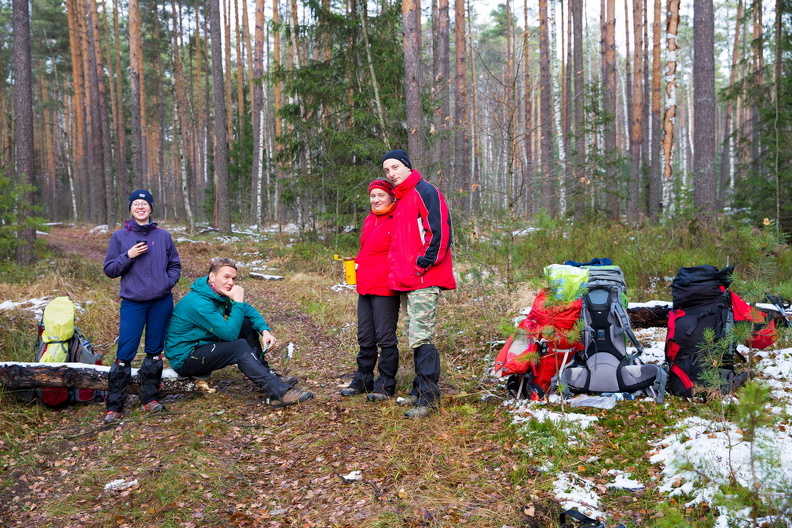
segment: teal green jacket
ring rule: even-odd
[[[239,339],[240,330],[245,317],[249,318],[254,329],[259,333],[269,328],[265,320],[257,310],[245,302],[239,303],[216,293],[207,282],[208,276],[195,280],[189,292],[175,306],[169,325],[166,339],[165,354],[174,370],[178,370],[184,363],[190,352],[200,346],[211,343],[233,341]]]

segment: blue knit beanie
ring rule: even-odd
[[[409,169],[413,168],[410,160],[406,152],[402,150],[392,150],[386,153],[383,157],[381,163],[383,163],[389,159],[395,159],[399,161]]]
[[[141,190],[136,190],[130,194],[128,204],[128,208],[131,209],[132,205],[135,200],[140,199],[146,200],[149,204],[151,209],[153,210],[154,201],[152,196],[149,191],[144,189],[139,189]]]

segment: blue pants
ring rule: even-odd
[[[145,326],[146,333],[144,350],[147,355],[154,355],[163,352],[166,332],[173,308],[173,301],[172,294],[168,293],[162,298],[151,301],[133,301],[122,298],[120,308],[120,322],[117,355],[117,359],[126,362],[132,361],[136,355]]]

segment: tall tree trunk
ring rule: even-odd
[[[550,57],[548,0],[539,0],[539,36],[540,58],[540,112],[541,166],[540,172],[542,181],[542,207],[552,215],[555,211],[555,168],[553,156],[553,137],[552,88],[550,68]]]
[[[85,129],[85,86],[80,25],[80,17],[77,0],[66,0],[72,71],[72,82],[73,96],[71,100],[72,106],[71,130],[68,135],[71,142],[69,173],[73,179],[72,192],[76,206],[72,208],[75,220],[84,215],[85,211],[84,203],[87,192],[83,183],[86,174],[85,143],[86,138]]]
[[[524,183],[530,194],[535,195],[539,194],[536,184],[536,165],[534,144],[536,137],[533,100],[535,96],[532,80],[531,53],[529,43],[529,33],[528,29],[531,22],[529,18],[529,7],[527,2],[524,2],[524,11],[523,55],[524,71],[523,79],[525,132],[524,145]],[[537,212],[537,200],[528,200],[526,214],[530,215]]]
[[[143,95],[143,63],[142,38],[139,0],[129,0],[129,42],[130,64],[130,98],[132,164],[133,180],[137,179],[139,183],[133,182],[133,187],[148,186],[148,165],[146,153],[145,112],[145,99]]]
[[[234,131],[232,119],[234,115],[232,101],[233,101],[231,80],[233,69],[231,65],[231,44],[233,39],[231,33],[231,15],[230,0],[223,0],[222,5],[224,16],[221,18],[225,21],[224,30],[220,32],[226,34],[222,42],[224,49],[224,54],[215,56],[213,47],[212,61],[214,65],[215,58],[219,59],[225,63],[223,81],[226,118],[227,134],[228,141],[234,141]]]
[[[734,108],[734,102],[732,98],[728,98],[724,119],[724,130],[721,154],[720,181],[718,187],[717,209],[722,210],[728,201],[731,189],[732,169],[732,135],[732,124]],[[735,22],[734,40],[732,51],[732,58],[729,79],[729,87],[733,87],[736,80],[737,72],[739,68],[740,38],[743,14],[743,4],[742,0],[738,0],[737,11]]]
[[[132,184],[128,175],[127,156],[126,133],[126,123],[123,102],[123,96],[120,42],[121,40],[118,17],[118,0],[113,0],[113,34],[114,50],[113,55],[114,77],[115,81],[111,80],[115,87],[116,100],[113,104],[113,122],[116,130],[117,166],[117,186],[125,189]]]
[[[583,56],[584,52],[583,29],[585,22],[583,11],[583,0],[570,0],[570,9],[572,13],[573,38],[574,100],[574,123],[575,141],[574,172],[572,191],[572,202],[574,209],[575,220],[581,220],[585,211],[584,194],[584,182],[587,178],[586,171],[586,141],[584,99],[585,95]]]
[[[183,202],[189,233],[193,233],[195,229],[195,223],[189,186],[192,179],[190,172],[191,165],[188,150],[190,139],[188,116],[187,92],[185,74],[181,57],[183,32],[182,21],[182,8],[181,3],[174,0],[172,17],[173,23],[173,54],[176,95],[176,112],[174,128],[180,132],[176,137],[177,142],[175,155],[180,159],[177,168],[177,181]]]
[[[761,134],[760,115],[760,105],[765,93],[764,56],[763,15],[763,2],[759,0],[753,0],[752,7],[753,25],[752,58],[753,71],[751,84],[760,95],[751,98],[751,115],[749,132],[750,136],[752,169],[758,174],[762,171],[762,147],[760,139]]]
[[[693,158],[694,190],[694,203],[701,213],[708,216],[716,211],[715,170],[716,132],[715,128],[716,108],[714,77],[715,73],[714,50],[714,21],[713,0],[694,0],[694,58],[696,66],[693,71],[693,115],[694,119],[693,142],[695,150]]]
[[[631,102],[632,106],[630,114],[631,121],[630,128],[630,148],[631,170],[628,188],[628,214],[631,219],[637,219],[639,210],[640,201],[640,184],[642,177],[643,136],[644,78],[644,13],[642,0],[633,0],[633,18],[634,52]]]
[[[436,130],[435,143],[436,144],[434,161],[439,162],[436,174],[439,183],[444,184],[451,175],[451,167],[447,164],[451,159],[449,128],[451,116],[450,111],[449,77],[450,67],[449,2],[449,0],[436,0],[436,10],[433,14],[433,51],[433,71],[435,111],[434,120]],[[457,189],[453,187],[453,194],[457,195]]]
[[[263,187],[265,142],[264,95],[263,77],[264,69],[265,9],[265,0],[256,0],[255,19],[255,45],[253,53],[253,65],[252,76],[254,81],[252,85],[252,107],[253,145],[252,176],[251,180],[253,200],[252,219],[255,225],[260,226],[263,221]]]
[[[29,266],[36,262],[35,245],[35,227],[27,225],[31,215],[35,197],[31,186],[36,182],[32,88],[32,71],[30,41],[30,21],[28,0],[13,0],[14,101],[15,147],[15,177],[21,192],[16,205],[18,214],[16,261],[19,266]]]
[[[667,212],[674,212],[674,197],[673,150],[677,109],[676,92],[677,50],[678,52],[677,36],[679,24],[679,14],[680,0],[668,0],[667,7],[667,21],[666,25],[667,51],[666,69],[664,77],[666,93],[663,115],[663,137],[662,142],[663,164],[663,173],[662,200]]]
[[[219,0],[210,0],[210,21],[211,55],[213,94],[214,128],[215,139],[214,146],[214,177],[215,185],[214,208],[214,222],[220,232],[229,234],[231,230],[229,195],[228,143],[226,109],[221,35],[222,31]]]
[[[470,165],[470,141],[468,131],[470,127],[468,116],[467,51],[468,46],[466,32],[465,5],[464,0],[455,0],[455,31],[454,35],[455,45],[455,143],[454,166],[453,172],[456,186],[461,192],[453,204],[465,213],[469,213],[471,204],[469,196],[471,192]]]
[[[96,83],[96,100],[94,104],[96,111],[96,130],[99,136],[96,142],[99,146],[99,152],[97,159],[100,165],[101,171],[98,175],[100,185],[97,189],[103,194],[104,202],[101,206],[104,218],[103,222],[109,225],[114,225],[116,218],[116,197],[112,166],[112,150],[110,128],[107,101],[107,88],[105,80],[105,66],[102,52],[101,37],[96,0],[87,0],[87,5],[91,30],[91,52],[95,67],[95,79],[91,81]]]
[[[603,127],[603,146],[604,166],[606,181],[611,180],[617,154],[617,145],[616,122],[617,117],[615,35],[615,0],[602,0],[601,26],[602,40],[602,71],[603,109],[605,116],[605,121]],[[604,187],[597,190],[606,193],[606,209],[608,218],[615,220],[620,213],[619,208],[618,192],[609,191],[606,187],[617,186],[621,183],[617,180],[606,183]]]
[[[405,95],[407,120],[408,150],[415,167],[422,167],[425,162],[424,157],[424,119],[421,101],[421,37],[420,0],[402,0],[403,43],[405,80]]]
[[[661,39],[662,7],[661,0],[654,0],[653,7],[652,61],[651,122],[650,159],[650,167],[648,175],[648,215],[651,220],[657,220],[661,212],[662,196],[662,171],[661,160],[662,144],[661,140],[662,122],[661,110],[662,106],[661,81]]]

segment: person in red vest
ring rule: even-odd
[[[400,293],[387,288],[388,256],[391,243],[391,233],[396,205],[392,184],[386,180],[378,179],[369,184],[369,196],[371,211],[364,221],[360,238],[360,249],[355,260],[356,274],[358,329],[357,335],[359,350],[357,357],[358,368],[349,386],[341,390],[341,396],[354,396],[366,392],[368,401],[385,401],[394,395],[399,360],[398,343],[396,331],[400,306]],[[374,381],[374,367],[378,364],[379,376]]]
[[[440,365],[439,353],[433,344],[440,291],[456,288],[452,264],[452,232],[450,215],[444,196],[435,186],[429,183],[414,169],[406,152],[402,150],[391,150],[382,157],[382,166],[385,176],[394,186],[394,192],[398,205],[394,213],[389,262],[388,288],[401,292],[407,308],[407,326],[409,346],[413,349],[415,374],[409,400],[414,406],[404,414],[409,418],[426,417],[436,409],[440,395],[439,385]]]

